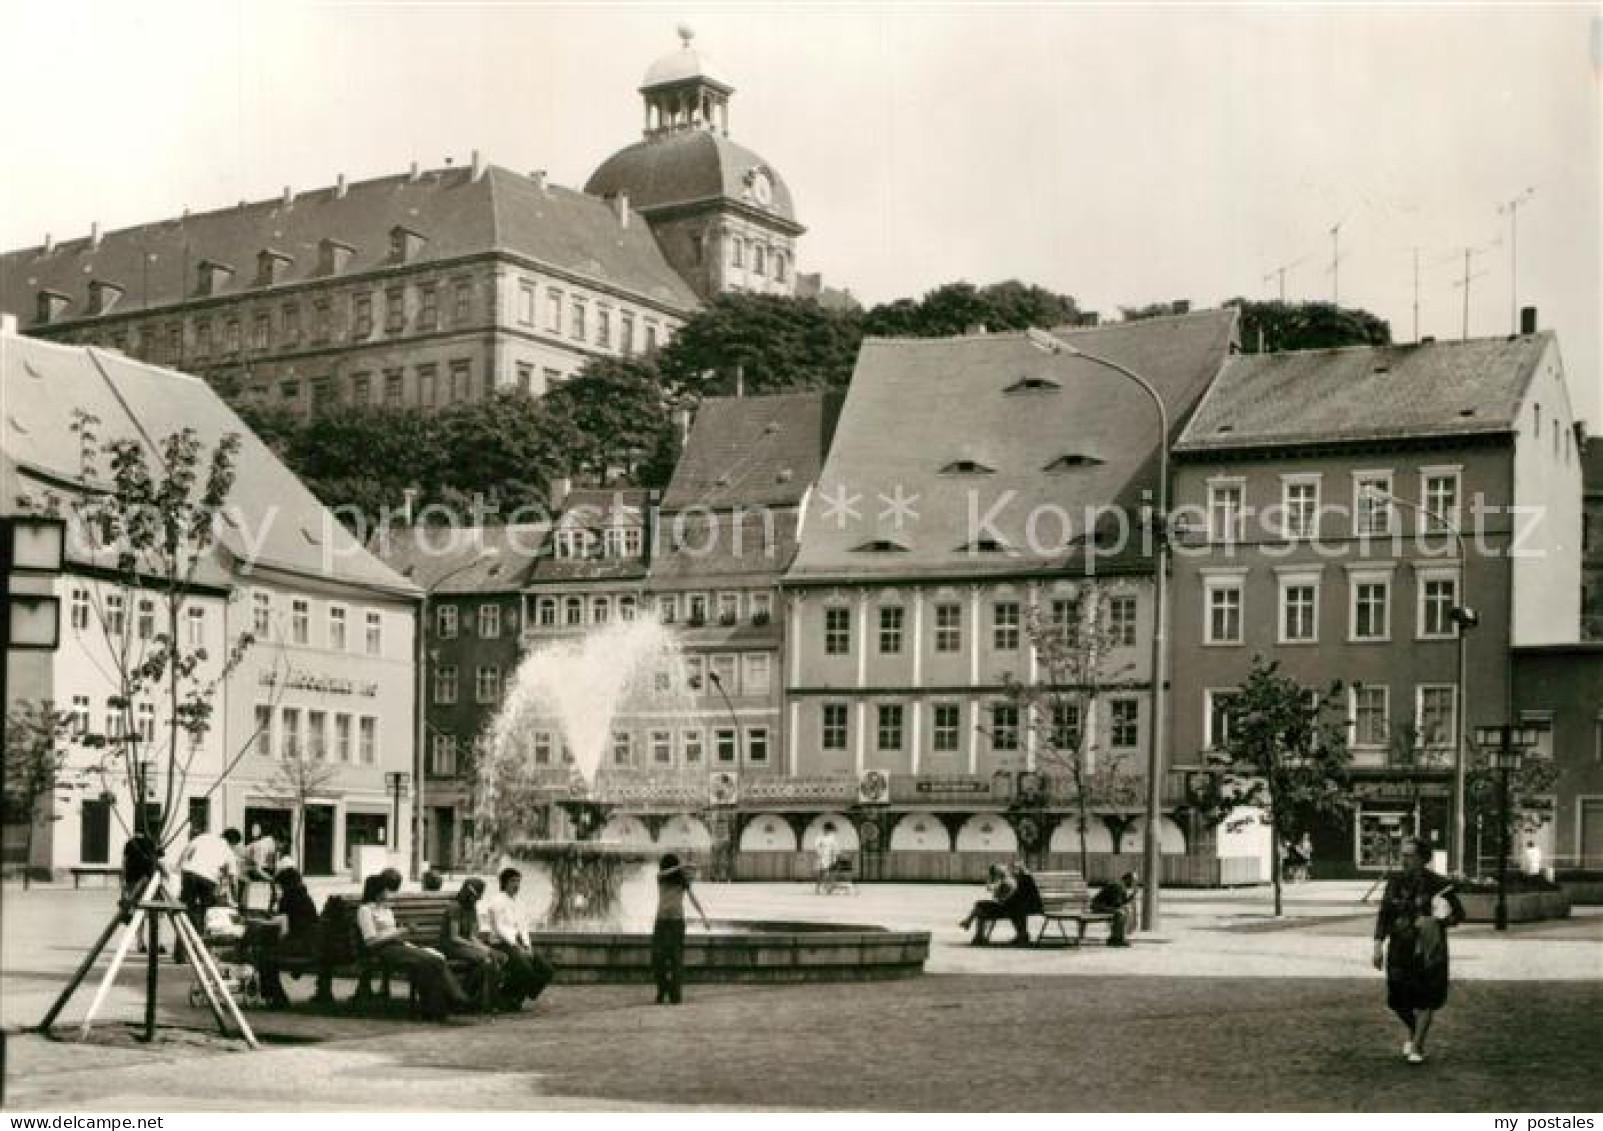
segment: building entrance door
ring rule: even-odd
[[[109,864],[110,840],[110,830],[112,803],[104,800],[86,800],[81,805],[80,861],[85,864]]]
[[[306,805],[303,835],[305,847],[305,858],[302,862],[304,874],[308,876],[324,876],[332,874],[334,869],[335,826],[334,807],[330,805]]]
[[[436,871],[448,871],[454,866],[454,850],[456,827],[454,807],[434,807],[429,848],[429,862]]]

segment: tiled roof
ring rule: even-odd
[[[663,501],[663,509],[674,512],[691,506],[718,509],[740,506],[777,506],[798,504],[821,471],[843,400],[840,393],[807,392],[736,398],[712,398],[702,401]]]
[[[203,380],[129,359],[116,352],[54,344],[27,337],[0,335],[0,404],[4,405],[3,447],[20,474],[35,480],[82,485],[78,463],[79,440],[72,430],[77,409],[99,418],[95,430],[102,443],[121,438],[144,438],[151,457],[164,438],[185,428],[193,429],[209,451],[228,432],[241,435],[235,482],[224,509],[239,519],[220,524],[220,539],[232,561],[219,563],[237,573],[252,564],[307,577],[414,596],[416,588],[361,546],[285,465],[257,438]],[[15,497],[0,499],[0,509],[14,509]]]
[[[289,257],[275,286],[323,280],[320,243],[329,238],[353,248],[340,276],[390,268],[390,231],[400,225],[424,237],[408,267],[497,251],[518,255],[688,313],[700,302],[664,258],[647,224],[637,214],[621,226],[609,202],[559,186],[541,187],[530,178],[492,166],[476,181],[465,167],[422,172],[415,180],[405,174],[351,184],[343,194],[331,187],[297,194],[287,205],[282,197],[105,233],[95,247],[87,236],[60,242],[47,255],[41,246],[0,255],[0,309],[12,311],[25,326],[35,320],[38,291],[51,288],[68,298],[56,321],[87,316],[90,280],[112,282],[123,290],[110,314],[195,300],[199,266],[203,260],[226,264],[234,271],[215,293],[228,298],[268,292],[257,283],[257,256],[268,249]]]
[[[1311,443],[1480,434],[1509,431],[1539,359],[1552,342],[1551,332],[1517,337],[1378,347],[1371,346],[1239,356],[1231,359],[1194,414],[1175,450],[1183,453]]]
[[[703,201],[732,200],[772,214],[794,227],[796,217],[790,191],[776,169],[761,156],[721,135],[707,130],[689,130],[642,140],[615,153],[599,166],[585,184],[585,192],[600,198],[622,192],[628,193],[631,206],[646,212]],[[771,202],[765,206],[756,201],[746,176],[759,166],[768,170],[772,186]]]
[[[1080,547],[1063,545],[1065,515],[1070,539],[1083,535],[1088,508],[1139,506],[1141,489],[1155,480],[1158,439],[1154,409],[1140,388],[1107,368],[1073,355],[1044,353],[1020,333],[948,339],[865,340],[818,488],[809,496],[799,549],[788,579],[996,575],[1059,568],[1080,559]],[[1227,356],[1235,337],[1235,312],[1226,310],[1059,333],[1079,349],[1125,364],[1157,385],[1178,428]],[[988,527],[1000,533],[1004,546],[994,550],[977,543]]]
[[[787,570],[796,552],[799,515],[795,509],[787,507],[740,514],[738,526],[732,525],[733,514],[664,516],[663,529],[658,539],[660,552],[650,568],[650,585],[664,591],[690,590],[723,581],[750,583],[764,578],[776,580]]]
[[[559,527],[570,525],[576,518],[583,527],[596,531],[610,525],[614,515],[622,515],[625,526],[645,525],[651,498],[650,490],[640,488],[577,488],[568,493],[554,522]],[[577,558],[557,558],[550,548],[538,558],[528,576],[530,585],[575,582],[595,582],[643,580],[647,573],[646,540],[647,532],[643,531],[641,556],[627,558],[605,557]]]
[[[398,527],[380,531],[371,547],[397,572],[425,590],[436,593],[486,593],[519,591],[527,582],[536,559],[547,548],[550,527],[544,523],[474,527]]]

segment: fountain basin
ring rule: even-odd
[[[690,983],[779,983],[884,980],[919,976],[929,955],[930,935],[927,931],[899,931],[876,926],[715,920],[712,931],[688,930],[685,945],[685,980]],[[584,932],[544,930],[530,933],[532,946],[553,964],[557,983],[649,983],[653,981],[650,932]]]

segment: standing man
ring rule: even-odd
[[[531,950],[527,934],[516,906],[516,898],[521,886],[521,873],[515,868],[508,867],[499,874],[499,892],[484,903],[483,926],[489,945],[506,956],[507,960],[501,1005],[510,1012],[521,1009],[524,1000],[535,1000],[553,977],[553,970],[547,962]]]
[[[825,823],[822,831],[815,843],[816,872],[815,877],[815,891],[822,892],[838,856],[838,844],[833,823]]]
[[[206,911],[221,902],[220,895],[231,896],[233,882],[238,877],[238,865],[235,853],[243,838],[237,829],[227,828],[221,836],[209,832],[200,834],[190,841],[180,858],[181,884],[180,898],[197,933],[203,932]],[[184,951],[180,940],[174,947],[174,962],[184,962]]]

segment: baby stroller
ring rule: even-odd
[[[257,1008],[264,1005],[259,976],[248,949],[246,925],[240,911],[233,906],[219,905],[208,909],[205,915],[201,936],[230,995],[241,1008]],[[199,1009],[207,1004],[206,993],[197,977],[189,992],[190,1004]]]
[[[840,854],[819,879],[818,891],[823,894],[856,894],[854,860],[849,854]]]

